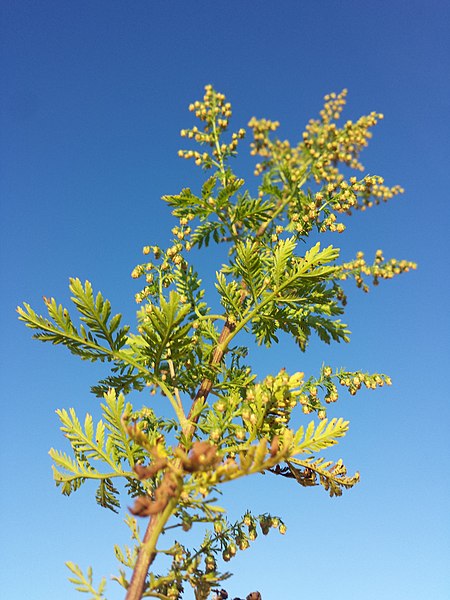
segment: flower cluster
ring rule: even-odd
[[[228,573],[221,574],[218,569],[218,560],[219,554],[225,562],[229,562],[239,550],[243,551],[250,547],[250,542],[257,538],[259,526],[263,535],[267,535],[271,529],[277,529],[282,534],[286,534],[286,527],[281,519],[266,513],[254,517],[248,510],[243,517],[234,523],[229,523],[226,519],[218,517],[214,522],[214,532],[206,535],[198,550],[192,552],[179,542],[175,542],[171,548],[164,552],[173,559],[168,575],[162,577],[153,577],[150,581],[149,590],[156,596],[179,600],[183,591],[183,582],[189,582],[193,589],[203,592],[202,598],[206,598],[213,589],[221,581],[229,577]],[[226,598],[224,590],[220,598]]]
[[[272,140],[270,134],[276,131],[280,124],[278,121],[273,121],[266,119],[257,119],[253,116],[247,125],[253,130],[253,142],[251,142],[251,155],[256,155],[261,156],[264,160],[260,163],[256,163],[253,175],[258,176],[267,171],[274,165],[285,165],[284,173],[286,178],[292,183],[296,183],[300,181],[304,173],[302,166],[302,158],[296,148],[292,148],[288,140],[281,141],[277,139]]]
[[[192,139],[202,145],[207,144],[211,149],[211,153],[192,150],[179,150],[178,155],[183,158],[194,159],[196,164],[205,168],[211,168],[212,166],[223,167],[224,160],[229,156],[235,156],[239,140],[245,136],[245,130],[241,129],[231,134],[231,141],[227,144],[220,141],[221,135],[227,130],[232,112],[230,103],[225,101],[225,95],[215,91],[211,85],[206,85],[203,101],[196,101],[189,105],[189,110],[194,113],[204,124],[202,130],[195,126],[190,129],[181,129],[180,136]]]
[[[343,263],[340,270],[339,279],[344,280],[351,278],[355,279],[357,287],[362,289],[366,292],[370,291],[368,285],[364,281],[364,276],[373,277],[373,285],[378,285],[380,279],[391,279],[395,276],[417,268],[416,263],[410,261],[404,260],[391,259],[387,261],[384,258],[382,250],[377,250],[374,261],[372,265],[367,264],[363,252],[358,252],[355,260]]]
[[[298,403],[299,390],[305,374],[300,371],[289,376],[283,368],[276,376],[268,376],[260,383],[248,387],[242,407],[242,419],[245,430],[251,434],[257,430],[271,438],[281,432],[289,422],[292,411]]]
[[[370,129],[384,116],[374,112],[362,117],[355,122],[349,120],[339,127],[336,122],[340,117],[346,102],[346,90],[338,94],[331,94],[325,97],[325,104],[320,113],[320,118],[310,120],[303,135],[301,142],[294,146],[287,140],[272,139],[279,126],[279,121],[252,118],[248,124],[254,134],[250,153],[263,159],[255,165],[254,175],[263,177],[259,190],[259,198],[278,197],[280,205],[286,201],[289,221],[285,231],[295,232],[303,237],[308,235],[315,226],[319,232],[328,231],[342,233],[345,229],[345,224],[338,221],[338,214],[350,215],[353,210],[364,210],[385,201],[404,191],[398,184],[391,187],[384,184],[383,178],[378,176],[348,177],[339,168],[364,170],[358,157],[372,135]],[[319,189],[307,192],[302,188],[308,180],[315,182]]]
[[[346,102],[347,90],[343,90],[340,94],[332,94],[325,96],[325,104],[320,114],[321,119],[311,119],[306,127],[300,147],[304,155],[313,165],[313,172],[316,182],[326,181],[333,182],[337,180],[340,174],[336,164],[341,163],[353,169],[363,171],[363,166],[359,160],[359,155],[362,149],[367,146],[372,135],[369,129],[375,125],[383,118],[382,114],[374,112],[362,117],[355,122],[348,120],[340,130],[335,123],[340,117]]]
[[[235,524],[234,528],[230,528],[225,520],[217,519],[214,524],[214,530],[219,539],[225,541],[222,553],[222,558],[227,562],[236,554],[237,550],[244,550],[248,548],[251,542],[256,540],[258,533],[257,527],[259,526],[263,535],[267,535],[271,528],[276,529],[283,535],[286,533],[286,527],[282,520],[278,517],[274,517],[269,514],[263,514],[256,517],[249,512],[247,512],[240,523]],[[231,532],[234,541],[229,540]]]
[[[247,125],[253,130],[253,137],[254,141],[250,144],[252,156],[259,155],[267,158],[271,156],[271,150],[273,143],[271,142],[269,134],[275,132],[278,128],[280,124],[278,121],[272,121],[268,119],[257,119],[253,116]]]
[[[384,385],[391,385],[391,381],[389,377],[385,375],[376,373],[374,374],[364,373],[360,371],[352,372],[337,369],[334,373],[330,366],[323,366],[319,377],[310,377],[305,383],[302,389],[299,397],[299,401],[305,414],[316,412],[320,419],[326,418],[326,407],[323,403],[329,404],[338,401],[339,395],[337,384],[346,387],[351,395],[355,395],[364,385],[367,389],[375,389]]]
[[[151,262],[141,263],[134,268],[131,273],[131,277],[134,279],[145,277],[145,285],[143,289],[135,294],[135,300],[139,304],[151,296],[159,293],[160,286],[167,288],[175,281],[179,272],[187,269],[187,263],[182,254],[182,250],[190,250],[190,244],[182,239],[191,232],[189,227],[183,228],[174,228],[177,238],[171,246],[165,250],[162,249],[158,246],[145,246],[143,249],[143,255],[153,254],[154,258],[158,263]],[[181,302],[187,302],[187,297],[181,295]]]

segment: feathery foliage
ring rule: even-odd
[[[187,188],[164,197],[178,223],[166,248],[147,246],[142,250],[146,261],[132,269],[132,278],[145,281],[135,298],[139,305],[135,330],[121,324],[121,314],[112,315],[110,302],[88,282],[70,279],[73,308],[69,311],[53,299],[44,298],[47,314],[42,317],[27,304],[18,308],[19,317],[40,341],[63,345],[80,359],[108,363],[111,369],[91,390],[102,399],[102,417],[97,423],[89,413],[81,420],[74,408],[56,410],[70,452],[50,449],[55,482],[65,496],[92,482],[97,504],[117,513],[122,497],[133,496],[134,503],[125,521],[131,532],[132,546],[113,548],[121,566],[115,580],[127,590],[127,600],[137,600],[143,596],[169,600],[181,599],[187,586],[193,587],[196,600],[204,600],[231,574],[220,570],[220,560],[227,562],[251,543],[260,531],[265,535],[273,528],[284,534],[286,526],[278,516],[245,513],[241,519],[231,524],[217,500],[223,483],[260,473],[290,478],[304,487],[321,486],[332,496],[339,496],[358,482],[360,474],[348,475],[342,459],[328,460],[320,453],[333,449],[348,430],[349,423],[342,418],[327,418],[327,407],[338,400],[338,383],[353,396],[364,386],[370,389],[391,384],[388,376],[321,366],[319,376],[284,371],[259,377],[247,363],[248,347],[236,344],[243,330],[259,344],[271,347],[285,333],[305,352],[312,335],[326,343],[350,341],[350,331],[341,318],[346,308],[345,282],[354,279],[358,288],[368,292],[368,277],[375,284],[416,267],[413,262],[385,259],[380,249],[370,265],[359,251],[351,262],[341,262],[338,247],[307,243],[311,234],[345,231],[341,217],[385,202],[402,191],[399,186],[387,187],[380,176],[347,176],[351,168],[361,172],[360,152],[367,144],[373,127],[382,116],[376,113],[339,125],[346,93],[328,95],[318,119],[311,120],[297,145],[275,137],[279,122],[253,118],[248,123],[253,135],[251,154],[259,158],[254,170],[259,182],[256,198],[244,187],[245,181],[233,172],[230,161],[246,133],[242,128],[228,136],[231,105],[209,85],[202,100],[189,105],[201,124],[181,131],[181,136],[198,144],[198,149],[180,150],[179,155],[194,162],[208,174],[197,194]],[[228,247],[228,261],[216,268],[217,314],[205,299],[205,291],[189,252],[216,244]],[[86,576],[74,563],[67,563],[76,589],[96,599],[104,598],[105,578],[95,590],[90,566]],[[186,532],[194,526],[203,532],[203,541],[193,549],[177,541],[165,548],[163,535],[176,527]],[[136,410],[125,397],[131,392],[147,390],[150,400]],[[157,415],[151,405],[151,395],[163,396],[171,410]],[[161,555],[170,558],[165,574],[156,574]],[[139,518],[150,518],[142,537],[138,525]],[[303,414],[318,417],[305,423]]]

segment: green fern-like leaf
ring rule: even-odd
[[[289,239],[279,241],[273,253],[271,276],[273,281],[276,286],[279,286],[282,281],[286,276],[286,270],[288,263],[292,256],[296,246],[295,238],[287,238]]]
[[[116,314],[110,321],[111,308],[109,301],[104,299],[100,293],[94,298],[91,284],[86,280],[84,287],[78,279],[70,279],[70,288],[73,294],[72,300],[81,316],[83,323],[78,331],[71,317],[68,310],[56,302],[54,298],[44,298],[50,319],[38,315],[28,304],[24,303],[24,307],[18,307],[19,320],[25,322],[26,326],[37,331],[34,335],[36,339],[66,346],[73,353],[85,360],[96,361],[112,361],[117,359],[113,352],[120,350],[125,345],[127,338],[128,326],[118,330],[121,316]],[[107,347],[103,346],[99,340],[107,341]]]
[[[139,461],[143,460],[145,455],[143,449],[132,441],[127,434],[122,418],[125,415],[129,415],[133,412],[131,403],[125,403],[125,398],[123,394],[117,395],[114,389],[110,389],[104,396],[104,402],[101,406],[103,410],[103,416],[105,420],[105,426],[108,431],[108,438],[106,450],[110,452],[118,462],[127,461],[131,468]]]
[[[75,585],[75,589],[80,592],[91,594],[90,600],[105,600],[104,592],[106,585],[106,579],[104,576],[100,582],[97,589],[94,588],[93,583],[93,571],[91,567],[88,567],[87,574],[84,575],[80,567],[73,562],[67,561],[65,564],[74,576],[69,578],[69,581]]]
[[[147,318],[141,322],[142,336],[133,338],[131,342],[135,351],[140,352],[154,365],[155,372],[158,376],[161,367],[161,362],[169,357],[174,361],[183,361],[191,351],[191,341],[188,334],[192,327],[190,322],[185,322],[191,310],[190,306],[181,303],[179,294],[172,289],[168,302],[162,297],[159,307],[153,305],[150,311],[147,311]]]
[[[221,297],[221,302],[228,314],[233,314],[240,317],[243,313],[243,307],[241,297],[242,290],[239,286],[237,282],[233,280],[227,283],[225,276],[221,271],[216,273],[217,282],[215,285]]]
[[[73,294],[72,300],[81,316],[81,320],[86,324],[94,335],[101,339],[105,340],[113,350],[119,350],[126,342],[126,335],[129,328],[125,327],[114,335],[120,324],[121,319],[121,315],[117,314],[111,320],[111,306],[109,300],[103,298],[102,294],[98,292],[94,299],[93,289],[90,282],[86,281],[84,286],[78,278],[74,278],[70,280],[70,289]]]
[[[300,427],[294,439],[294,454],[301,453],[310,453],[322,450],[338,443],[338,438],[345,436],[348,430],[349,422],[345,421],[341,418],[336,418],[329,420],[325,419],[319,422],[317,426],[311,421],[305,431],[304,427]]]
[[[96,493],[96,499],[98,504],[103,507],[111,510],[117,513],[120,506],[120,502],[118,498],[119,491],[115,488],[113,484],[111,479],[106,478],[100,480],[99,486]]]

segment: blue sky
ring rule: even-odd
[[[404,2],[306,1],[151,1],[2,1],[0,5],[1,48],[1,280],[3,423],[0,439],[3,488],[0,503],[2,519],[2,595],[7,598],[78,598],[66,580],[65,559],[94,567],[95,576],[116,572],[112,544],[128,539],[119,518],[95,505],[89,485],[67,500],[53,486],[47,449],[64,447],[54,409],[75,406],[80,414],[97,409],[89,388],[103,372],[100,367],[82,363],[61,349],[31,342],[30,333],[16,320],[15,307],[25,300],[40,309],[43,294],[68,302],[68,277],[90,279],[132,323],[136,286],[129,275],[146,243],[165,243],[172,223],[161,195],[201,185],[201,171],[177,157],[180,129],[193,123],[186,106],[201,95],[204,84],[213,83],[233,103],[235,128],[245,126],[252,115],[281,120],[281,135],[296,141],[308,119],[319,112],[324,94],[349,88],[347,119],[375,110],[386,114],[363,158],[368,173],[382,174],[389,184],[402,183],[407,193],[393,201],[349,220],[347,233],[332,240],[348,258],[358,250],[372,252],[382,247],[386,255],[418,261],[419,270],[379,286],[367,296],[351,291],[346,319],[353,333],[351,345],[326,347],[314,342],[305,356],[286,343],[268,354],[258,350],[253,363],[261,374],[284,367],[316,374],[323,361],[349,368],[390,373],[393,387],[340,400],[333,415],[351,419],[351,431],[333,454],[362,475],[361,484],[338,499],[330,499],[322,489],[305,489],[260,476],[226,491],[224,501],[236,517],[249,507],[282,515],[288,527],[287,536],[271,535],[228,565],[235,574],[228,587],[232,598],[259,588],[265,600],[303,597],[372,600],[443,600],[449,598],[448,425],[449,418],[448,205],[450,10],[447,2],[434,0]],[[245,154],[235,167],[251,179],[251,159]],[[107,598],[122,599],[122,590],[111,581]]]

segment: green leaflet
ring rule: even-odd
[[[234,261],[233,273],[240,278],[246,288],[251,294],[253,303],[258,302],[258,296],[264,275],[258,244],[250,239],[243,243],[240,242],[236,244],[236,255]]]
[[[229,173],[226,185],[220,187],[215,197],[212,196],[218,181],[217,175],[212,176],[203,183],[201,198],[194,195],[189,188],[185,188],[177,195],[166,195],[162,198],[172,207],[174,216],[181,218],[188,216],[196,217],[201,222],[194,227],[190,237],[190,242],[200,248],[204,245],[208,246],[212,237],[213,241],[218,243],[229,235],[233,236],[233,232],[230,226],[236,221],[235,208],[231,199],[245,182]],[[254,213],[261,215],[261,209],[256,212],[254,207]],[[242,200],[240,204],[241,209],[240,215],[244,217],[242,213]]]
[[[278,340],[277,331],[281,330],[290,334],[304,351],[312,331],[316,332],[323,341],[329,343],[332,339],[336,341],[348,341],[348,330],[345,324],[328,316],[341,314],[342,310],[337,304],[335,286],[328,287],[327,283],[337,268],[326,264],[336,260],[339,251],[331,246],[321,250],[318,243],[301,257],[294,256],[296,243],[293,237],[277,243],[273,251],[269,248],[265,250],[260,264],[264,264],[264,269],[258,269],[256,259],[252,263],[251,279],[236,268],[230,267],[234,275],[241,275],[244,283],[251,285],[254,299],[251,307],[247,307],[247,314],[252,314],[249,320],[243,313],[244,320],[251,321],[251,328],[257,342],[269,346]],[[239,300],[237,283],[226,285],[223,278],[219,290],[228,303],[235,305]],[[254,280],[259,284],[264,280],[264,285],[255,293]]]
[[[221,302],[227,313],[241,318],[244,313],[244,311],[241,299],[242,290],[240,288],[237,282],[233,280],[227,283],[225,276],[221,271],[216,273],[217,282],[215,286],[221,297]]]
[[[54,298],[44,299],[50,319],[37,315],[28,304],[24,303],[24,308],[18,307],[19,319],[25,323],[27,327],[38,331],[33,337],[42,341],[49,341],[55,344],[63,344],[74,354],[78,355],[83,359],[94,361],[110,361],[114,359],[112,352],[118,351],[125,345],[127,338],[128,326],[119,329],[121,315],[117,314],[110,319],[111,309],[109,301],[104,299],[100,292],[94,297],[91,284],[86,280],[84,288],[79,279],[70,279],[70,289],[73,294],[72,301],[80,314],[80,318],[86,325],[81,324],[79,331],[73,322],[68,310],[61,305],[57,304]],[[99,340],[106,341],[108,347],[104,347]]]
[[[121,330],[114,336],[114,332],[118,329],[121,319],[121,315],[117,314],[111,320],[111,306],[109,300],[103,298],[100,292],[94,297],[92,286],[89,281],[86,281],[84,287],[79,279],[75,278],[70,280],[70,289],[73,294],[71,299],[81,315],[81,320],[88,326],[92,333],[96,334],[99,338],[107,341],[111,349],[120,349],[126,342],[126,335],[128,328]]]
[[[161,368],[161,361],[170,358],[175,361],[183,360],[184,356],[189,353],[192,342],[187,335],[193,326],[191,322],[183,324],[191,309],[189,305],[183,305],[177,292],[171,290],[168,301],[161,297],[160,307],[149,305],[141,322],[141,337],[133,338],[131,342],[132,347],[141,354],[154,369],[157,377]]]
[[[272,263],[269,268],[271,267],[271,271],[270,275],[274,285],[279,287],[286,274],[286,270],[289,262],[297,245],[294,238],[288,238],[284,240],[280,240],[274,249]]]
[[[248,192],[243,193],[245,194],[238,195],[236,204],[234,210],[234,220],[235,222],[244,226],[249,230],[253,231],[259,227],[262,223],[268,219],[272,207],[272,203],[261,198],[252,198]]]
[[[86,414],[83,426],[78,418],[74,409],[56,411],[61,421],[61,430],[70,444],[74,454],[74,458],[52,448],[49,453],[55,464],[53,468],[54,478],[57,485],[62,487],[62,494],[69,495],[88,479],[99,480],[99,485],[96,495],[96,500],[101,506],[114,510],[119,506],[118,491],[112,484],[112,478],[119,477],[124,477],[131,483],[135,478],[135,474],[130,470],[121,467],[123,461],[128,469],[133,467],[136,462],[144,457],[143,449],[127,437],[122,420],[122,415],[131,413],[131,404],[125,404],[123,395],[116,396],[114,390],[105,395],[105,402],[102,406],[104,420],[100,420],[95,427],[91,414]],[[100,468],[94,468],[93,462],[100,463]]]
[[[103,592],[104,592],[106,585],[106,579],[104,576],[100,582],[97,589],[94,588],[93,583],[93,571],[91,567],[88,567],[87,571],[87,575],[84,575],[80,567],[73,562],[67,561],[65,564],[74,576],[69,578],[69,581],[74,584],[76,590],[80,592],[93,594],[92,595],[90,600],[106,600]]]
[[[316,426],[314,421],[311,421],[305,430],[302,425],[295,435],[293,445],[294,445],[293,454],[302,453],[309,453],[316,452],[329,447],[338,443],[338,438],[343,437],[348,431],[349,422],[345,421],[341,418],[335,418],[330,420],[324,419],[319,422]]]

